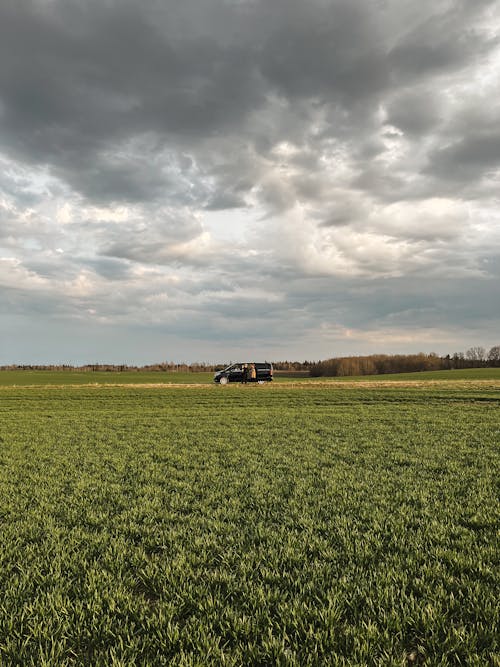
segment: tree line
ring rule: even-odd
[[[0,370],[30,370],[61,371],[94,372],[201,372],[205,371],[209,372],[221,369],[225,367],[224,365],[216,365],[198,362],[192,363],[159,362],[159,363],[138,366],[140,365],[118,364],[101,364],[97,363],[80,365],[64,364],[15,364],[0,366]]]
[[[500,345],[491,348],[488,352],[482,347],[471,347],[465,352],[456,352],[451,355],[439,356],[434,353],[428,353],[388,355],[384,354],[333,358],[315,363],[310,367],[310,375],[314,377],[325,376],[351,376],[443,370],[490,367],[500,367]]]

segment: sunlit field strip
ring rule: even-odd
[[[281,389],[292,390],[314,390],[321,389],[334,391],[357,390],[371,390],[376,391],[380,389],[395,390],[428,390],[439,389],[446,390],[463,389],[468,391],[479,390],[495,390],[500,389],[500,380],[429,380],[413,381],[401,380],[387,381],[383,380],[371,381],[334,382],[321,379],[315,379],[308,381],[291,381],[280,383],[268,383],[264,385],[236,383],[224,386],[204,382],[200,383],[126,383],[107,383],[101,384],[97,382],[82,384],[54,384],[32,385],[0,385],[0,391],[9,391],[16,388],[29,390],[50,389],[72,389],[85,388],[97,390],[105,388],[148,390],[166,390],[185,389],[208,390],[221,392],[246,391],[277,391]]]
[[[0,579],[3,595],[0,607],[0,665],[78,665],[147,664],[156,665],[406,665],[498,665],[498,499],[500,420],[500,391],[487,389],[345,387],[341,392],[314,386],[304,392],[277,385],[269,392],[266,387],[162,388],[87,387],[4,389],[0,406]]]

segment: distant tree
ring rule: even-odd
[[[465,354],[466,359],[471,362],[472,367],[477,367],[482,366],[485,360],[486,356],[486,352],[485,348],[480,346],[475,346],[477,347],[472,347],[467,350]]]
[[[452,367],[455,369],[461,369],[466,367],[465,356],[463,352],[454,352],[452,358]]]
[[[489,351],[487,356],[487,360],[489,364],[495,366],[499,366],[500,364],[500,345],[496,345],[498,346],[493,346]]]
[[[453,361],[451,356],[449,355],[451,354],[447,354],[446,356],[442,358],[443,366],[444,364],[444,369],[448,370],[452,368],[453,368]]]

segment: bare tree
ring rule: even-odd
[[[472,347],[467,350],[465,354],[466,359],[472,362],[472,366],[482,366],[485,360],[486,356],[486,351],[484,347],[480,346],[475,346],[477,347]]]
[[[488,354],[487,359],[490,364],[495,366],[500,365],[500,345],[496,345],[498,346],[494,346],[489,350]]]

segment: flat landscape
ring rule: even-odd
[[[0,386],[34,386],[91,385],[99,384],[116,385],[145,385],[182,384],[213,384],[213,372],[135,371],[87,371],[69,370],[65,371],[37,370],[8,370],[0,372]],[[415,383],[437,381],[459,382],[474,380],[496,380],[500,382],[500,367],[498,368],[484,368],[438,371],[430,371],[415,373],[399,373],[379,375],[332,377],[309,377],[306,373],[283,372],[275,372],[274,383],[306,383],[310,384],[348,382],[362,383],[367,382],[383,383],[392,382]]]
[[[7,371],[0,374],[0,580],[0,665],[306,665],[500,665],[498,590],[499,586],[500,372],[480,373],[462,371],[445,378],[389,378],[336,381],[283,378],[273,386],[213,386],[210,377],[177,379],[170,388],[143,376],[112,378],[113,373],[86,374],[82,383],[65,373]]]

